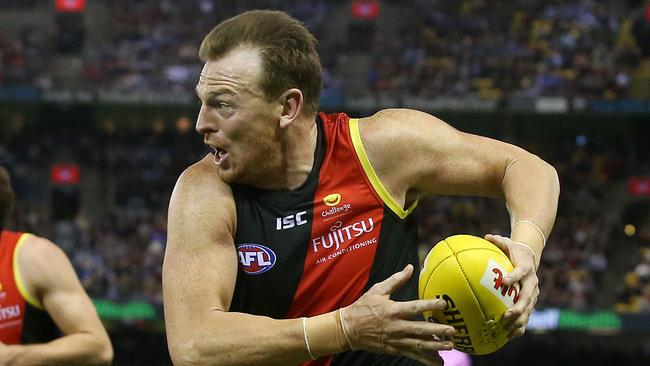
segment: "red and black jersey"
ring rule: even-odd
[[[238,276],[230,310],[278,318],[294,318],[323,314],[351,304],[376,283],[384,280],[410,263],[418,268],[415,215],[411,214],[416,204],[405,210],[395,202],[378,178],[365,152],[360,138],[357,119],[351,119],[345,114],[321,114],[317,117],[318,137],[313,168],[304,184],[294,191],[275,191],[237,185],[233,186],[237,212],[237,230],[235,238],[239,262]],[[353,351],[322,358],[304,365],[420,365],[415,361],[405,358],[360,351]],[[413,275],[409,282],[390,298],[396,300],[412,300],[417,298],[417,275]]]
[[[48,342],[61,336],[59,330],[38,300],[31,295],[26,289],[20,274],[20,270],[18,262],[18,254],[26,239],[32,234],[3,230],[0,234],[0,342],[7,344],[24,344]]]

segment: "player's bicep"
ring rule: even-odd
[[[415,184],[418,190],[428,194],[473,195],[497,197],[502,195],[501,184],[508,164],[515,160],[514,146],[488,138],[462,132],[440,122],[431,127],[443,138],[434,144],[430,142],[427,148],[430,163],[422,167],[421,171]]]
[[[521,149],[500,141],[459,131],[438,118],[422,112],[405,110],[401,111],[402,117],[400,121],[404,126],[399,134],[399,148],[403,150],[407,178],[411,187],[422,194],[500,196],[502,179],[509,163],[516,160],[518,154],[524,153]]]
[[[234,204],[228,192],[219,192],[220,186],[212,186],[211,196],[200,190],[201,183],[190,178],[181,176],[170,201],[168,220],[168,235],[163,270],[163,292],[166,326],[171,343],[185,338],[194,331],[199,330],[212,311],[228,311],[233,294],[237,271],[237,259],[233,241],[233,227],[232,218],[234,210]]]
[[[49,295],[45,296],[43,302],[45,308],[59,328],[64,334],[85,333],[104,334],[103,326],[98,316],[93,303],[83,289],[80,284],[75,284],[69,288],[56,291],[51,291]]]
[[[501,193],[500,186],[504,171],[517,148],[496,140],[461,132],[439,119],[426,113],[406,109],[383,110],[372,117],[364,119],[360,126],[365,147],[371,161],[383,183],[396,195],[406,192],[413,192],[421,195],[438,195],[451,194],[497,196]]]
[[[203,232],[190,231],[191,225],[184,225],[180,222],[176,223],[171,220],[168,224],[168,234],[167,245],[163,267],[163,286],[165,305],[166,309],[171,308],[188,306],[203,311],[213,309],[227,311],[230,305],[236,277],[237,264],[235,251],[232,238],[225,235],[210,236]]]
[[[21,266],[28,281],[36,290],[44,308],[61,331],[65,334],[83,333],[96,334],[106,334],[92,302],[83,288],[72,266],[65,253],[53,243],[41,238],[34,238],[32,242],[24,247],[25,259],[29,261],[25,266]]]

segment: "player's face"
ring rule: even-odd
[[[196,130],[204,136],[204,142],[214,149],[214,160],[219,170],[220,177],[227,183],[240,183],[259,186],[264,186],[263,178],[273,173],[280,161],[278,135],[280,131],[280,118],[283,108],[279,100],[275,102],[268,102],[258,82],[263,72],[262,61],[258,50],[254,48],[237,48],[218,60],[205,62],[196,90],[201,102],[201,107],[197,121]]]

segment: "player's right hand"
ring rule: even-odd
[[[377,353],[405,356],[431,366],[443,365],[443,361],[436,351],[443,350],[450,350],[453,346],[452,342],[442,340],[454,334],[454,328],[450,326],[428,322],[424,320],[418,321],[412,319],[422,318],[422,313],[426,311],[443,309],[447,306],[445,300],[416,300],[404,302],[396,302],[389,299],[390,295],[406,283],[413,273],[413,266],[409,264],[401,271],[394,274],[387,279],[374,285],[354,303],[342,310],[341,315],[352,349],[362,349]]]

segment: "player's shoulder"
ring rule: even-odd
[[[214,163],[212,154],[208,154],[202,159],[184,170],[177,181],[175,191],[185,194],[197,195],[208,194],[212,197],[222,197],[226,198],[232,195],[232,191],[227,183],[224,182],[219,176],[217,167]]]
[[[32,234],[28,234],[24,242],[21,246],[20,251],[28,256],[32,260],[38,261],[39,260],[47,261],[49,259],[56,259],[67,258],[65,254],[61,248],[49,239]]]
[[[360,123],[365,123],[375,125],[380,128],[384,126],[393,127],[412,127],[413,124],[442,122],[441,120],[434,116],[424,112],[412,109],[400,108],[396,108],[392,109],[384,109],[377,112],[371,116],[362,118],[360,119]]]
[[[228,185],[218,175],[218,167],[214,164],[212,156],[208,154],[205,158],[189,167],[181,174],[172,193],[168,210],[168,235],[167,248],[197,248],[212,244],[215,237],[220,238],[233,235],[236,228],[236,209],[232,191]]]
[[[187,168],[179,177],[173,191],[169,208],[170,216],[183,218],[182,223],[188,220],[194,220],[198,217],[210,218],[212,220],[231,219],[235,213],[233,193],[230,186],[219,177],[218,168],[214,163],[212,155],[208,154],[201,160]]]
[[[47,282],[51,276],[57,276],[61,269],[69,267],[70,263],[69,259],[65,253],[57,244],[46,238],[31,234],[29,234],[20,248],[18,255],[19,266],[21,274],[28,285],[36,285],[43,282]]]
[[[359,131],[365,146],[372,145],[379,145],[382,150],[386,148],[393,150],[404,151],[408,151],[423,145],[428,145],[446,136],[451,131],[450,126],[438,118],[427,113],[411,109],[386,109],[378,112],[371,116],[359,119]],[[390,149],[390,147],[395,147],[395,149]],[[390,154],[395,153],[391,150]]]

